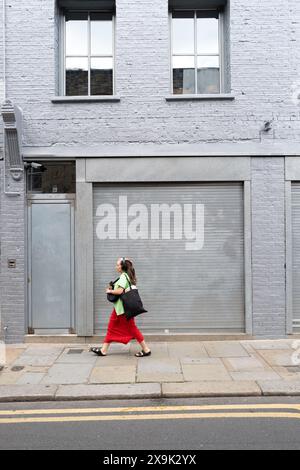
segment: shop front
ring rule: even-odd
[[[146,333],[159,335],[209,332],[242,333],[251,333],[250,213],[250,159],[246,157],[229,158],[225,157],[112,157],[76,159],[75,276],[76,331],[78,335],[103,335],[112,306],[106,301],[105,288],[108,282],[116,278],[115,265],[118,257],[126,256],[133,259],[137,273],[139,289],[148,312],[137,320]]]

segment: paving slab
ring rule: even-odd
[[[23,348],[17,347],[12,347],[6,346],[5,349],[5,361],[8,366],[18,359],[19,356],[23,353],[26,348],[24,346]]]
[[[152,372],[154,373],[141,373],[137,375],[136,382],[139,383],[146,383],[146,382],[150,383],[154,381],[161,383],[166,382],[184,382],[184,378],[182,373],[164,373],[166,374]]]
[[[136,366],[138,361],[138,358],[134,356],[127,354],[126,355],[122,354],[112,354],[112,355],[108,353],[109,354],[105,357],[97,357],[96,361],[95,366],[103,367],[122,366],[132,366],[132,365]]]
[[[178,359],[166,358],[162,360],[157,359],[151,356],[147,357],[139,358],[137,365],[138,373],[147,372],[158,372],[165,373],[163,372],[181,373],[180,361]]]
[[[84,350],[82,351],[83,348],[67,348],[58,358],[55,362],[58,363],[73,364],[71,363],[81,364],[85,364],[85,363],[94,365],[96,363],[97,357],[94,353],[87,351],[89,350]]]
[[[271,369],[272,368],[268,367],[262,359],[260,360],[257,358],[253,356],[248,356],[250,357],[229,358],[225,358],[223,361],[225,365],[229,371],[239,372],[246,371],[251,371],[267,369]]]
[[[286,350],[291,349],[293,340],[284,340],[280,339],[282,340],[252,340],[240,341],[240,343],[243,347],[248,346],[256,350]]]
[[[16,383],[19,384],[29,384],[31,385],[40,384],[45,375],[45,373],[33,372],[25,372],[17,381]]]
[[[182,369],[185,382],[186,381],[229,381],[233,381],[230,375],[226,369],[223,364],[204,364],[200,365],[200,364],[195,365],[187,364],[182,364]]]
[[[232,342],[223,341],[218,342],[205,342],[203,343],[207,352],[210,357],[217,357],[221,358],[228,357],[245,357],[250,356],[244,347],[238,342],[230,341]]]
[[[271,369],[264,369],[260,370],[256,369],[258,370],[249,371],[233,372],[229,372],[233,380],[238,381],[250,381],[271,380],[278,380],[282,377],[279,377],[281,376]]]
[[[116,343],[111,343],[109,347],[109,353],[110,355],[117,354],[129,354],[131,343],[128,343],[127,345]],[[98,344],[94,344],[90,346],[89,346],[88,350],[91,346],[99,347],[102,346],[102,343]]]
[[[44,373],[48,371],[49,367],[45,366],[27,366],[24,368],[25,372],[37,372]]]
[[[276,380],[278,381],[272,380],[273,381],[258,381],[258,384],[262,391],[263,395],[268,396],[300,396],[300,380]]]
[[[197,342],[171,342],[167,344],[168,350],[170,358],[178,358],[182,359],[187,358],[191,358],[208,357],[207,351],[205,349],[203,343]]]
[[[35,366],[51,366],[57,360],[59,356],[62,352],[64,348],[61,346],[56,346],[46,344],[42,346],[38,345],[29,345],[26,349],[18,358],[13,364],[19,366],[19,365],[28,366],[30,365]]]
[[[4,371],[0,372],[0,385],[12,385],[17,383],[17,382],[24,373],[24,370],[16,372],[9,370],[4,369]]]
[[[134,383],[136,378],[136,365],[128,366],[98,367],[94,367],[91,373],[89,380],[90,383],[107,383],[111,384],[116,383]]]
[[[273,367],[273,369],[280,377],[281,378],[289,380],[300,380],[300,366],[293,367],[276,366],[278,367]]]
[[[137,370],[137,382],[154,382],[183,381],[183,377],[181,368],[179,360],[176,359],[166,358],[159,360],[151,356],[150,357],[142,358],[138,361]]]
[[[0,402],[27,401],[47,401],[54,400],[57,386],[51,385],[22,385],[18,384],[16,385],[0,385]]]
[[[159,383],[148,383],[146,384],[109,384],[97,385],[93,384],[85,385],[63,385],[59,387],[56,396],[56,400],[96,399],[127,399],[140,398],[144,399],[149,398],[161,398],[161,387]]]
[[[28,356],[30,355],[22,355],[12,364],[15,366],[52,366],[55,362],[57,358],[57,355],[43,355],[45,356],[34,355]]]
[[[293,360],[293,350],[257,350],[258,354],[271,366],[292,366],[294,365]]]
[[[223,382],[219,382],[215,381],[211,382],[206,382],[201,382],[170,383],[162,383],[162,396],[166,398],[195,397],[218,397],[235,396],[233,397],[242,396],[261,396],[261,391],[257,384],[253,381],[241,382],[235,382],[231,381]]]
[[[48,372],[45,376],[42,381],[43,384],[78,384],[87,382],[93,367],[93,364],[55,364],[49,368]]]
[[[169,352],[167,343],[165,342],[160,342],[154,343],[148,342],[147,344],[152,353],[151,357],[160,357],[165,358],[169,356]],[[132,342],[130,346],[130,354],[135,354],[135,353],[140,351],[141,349],[140,345],[135,342]]]
[[[185,357],[181,359],[180,360],[181,364],[200,365],[222,365],[223,363],[221,359],[219,358],[202,357],[196,358],[189,357]]]
[[[39,345],[33,344],[35,345],[28,345],[26,349],[23,354],[26,355],[32,356],[33,355],[45,356],[54,355],[58,356],[64,350],[66,346],[62,345],[44,344],[37,344]]]

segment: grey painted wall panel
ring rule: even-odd
[[[167,157],[144,157],[142,158],[116,158],[86,159],[86,180],[92,182],[150,182],[169,181],[173,182],[178,181],[242,181],[250,179],[250,158],[244,157],[231,159],[230,157],[199,157],[174,157],[171,159]]]
[[[253,310],[253,334],[258,335],[286,335],[285,288],[285,207],[284,158],[273,158],[252,158],[252,256]]]
[[[300,180],[300,155],[298,156],[292,157],[288,157],[286,158],[285,169],[285,179],[291,181],[296,180]]]

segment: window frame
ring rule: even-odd
[[[218,96],[224,93],[225,83],[225,79],[224,72],[225,74],[224,59],[225,55],[224,44],[224,15],[223,10],[214,8],[206,9],[197,9],[178,8],[169,11],[169,25],[170,39],[169,44],[170,56],[169,60],[170,68],[170,93],[172,97],[188,96],[199,97],[203,96],[203,93],[198,93],[197,62],[198,56],[219,56],[219,66],[220,88],[219,93],[212,93],[211,96]],[[219,54],[198,54],[197,45],[197,13],[205,11],[212,11],[210,10],[218,11],[218,36]],[[193,12],[194,26],[194,54],[173,54],[173,12]],[[175,94],[173,87],[173,56],[179,57],[184,56],[194,57],[195,81],[195,92],[191,94]]]
[[[60,50],[59,65],[59,96],[69,98],[83,98],[87,99],[106,98],[114,97],[116,92],[115,62],[115,29],[116,16],[114,11],[110,10],[87,9],[86,10],[71,8],[67,10],[61,10],[60,15],[60,23],[59,46]],[[66,95],[66,13],[70,13],[72,12],[88,13],[88,55],[86,56],[77,55],[73,57],[84,57],[88,59],[88,95]],[[106,14],[108,13],[112,15],[112,55],[91,55],[91,25],[90,14],[93,13],[101,13]],[[112,70],[113,74],[112,87],[112,94],[106,95],[91,95],[91,58],[112,58]]]

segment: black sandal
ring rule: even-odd
[[[90,352],[92,352],[99,356],[105,356],[108,354],[103,354],[101,350],[101,348],[92,347],[91,349],[90,347]]]
[[[139,352],[134,355],[137,357],[143,357],[150,356],[151,354],[151,350],[148,352],[146,352],[142,350],[142,351]]]

